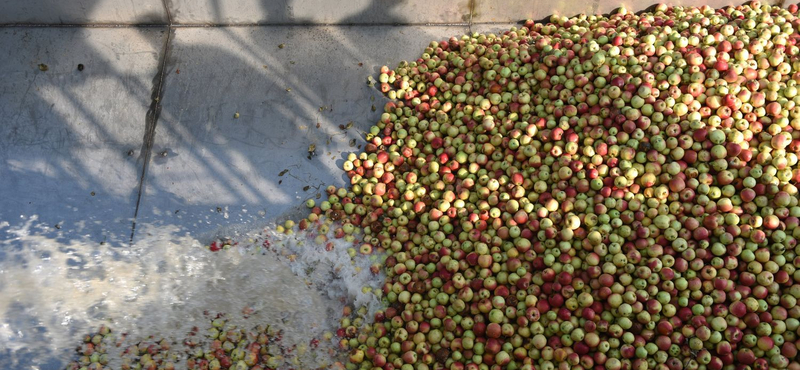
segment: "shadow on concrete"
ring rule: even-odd
[[[0,203],[0,221],[14,227],[35,216],[35,232],[64,240],[79,236],[98,241],[122,241],[133,214],[133,201],[138,190],[136,179],[140,174],[142,161],[138,156],[143,133],[142,117],[147,109],[150,83],[163,42],[163,34],[156,28],[102,29],[65,28],[3,28],[0,32],[6,51],[1,55],[4,67],[0,98],[0,110],[5,119],[0,131],[0,191],[4,194]]]
[[[284,217],[306,199],[317,197],[328,184],[344,186],[346,178],[340,168],[342,152],[358,151],[364,142],[363,133],[376,122],[386,101],[377,89],[366,84],[368,75],[376,79],[379,65],[395,66],[401,59],[416,59],[430,40],[440,40],[466,33],[466,27],[399,27],[366,25],[362,26],[273,26],[176,29],[166,69],[165,93],[140,215],[140,222],[179,225],[196,233],[221,228],[212,233],[236,233],[226,226],[236,226],[243,230],[262,227],[267,221]],[[276,5],[270,1],[268,12],[277,20],[288,16],[274,13]],[[364,15],[356,14],[342,22],[359,20]],[[315,145],[315,155],[309,158],[309,145]],[[352,129],[340,129],[352,123]]]

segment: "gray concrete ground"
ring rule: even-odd
[[[163,79],[163,91],[158,99],[160,116],[155,123],[148,119],[160,79],[159,71],[167,31],[157,28],[5,28],[0,31],[0,65],[5,66],[0,81],[0,110],[4,123],[0,128],[0,220],[12,226],[24,224],[36,215],[40,233],[66,239],[89,236],[92,241],[129,241],[138,204],[138,223],[175,225],[197,234],[214,233],[219,227],[234,225],[256,226],[289,212],[307,198],[314,198],[329,184],[344,185],[343,173],[338,169],[346,152],[359,150],[364,133],[377,119],[386,100],[367,81],[384,64],[392,66],[404,59],[415,59],[430,40],[440,40],[469,32],[466,26],[427,26],[283,26],[208,28],[178,28],[171,32]],[[146,173],[142,180],[149,138],[153,138]],[[313,143],[316,155],[309,159],[308,147]]]
[[[0,33],[0,66],[0,118],[0,221],[12,225],[25,223],[34,215],[48,228],[42,232],[54,234],[92,235],[96,240],[121,239],[130,234],[142,165],[141,149],[145,126],[144,118],[150,104],[150,94],[166,34],[164,30],[149,28],[1,28]]]
[[[251,0],[140,0],[134,1],[112,0],[27,0],[0,2],[0,24],[169,24],[170,17],[173,24],[197,24],[226,25],[279,24],[448,24],[468,22],[476,0]]]
[[[0,24],[165,24],[169,23],[165,8],[162,0],[138,0],[132,1],[106,0],[12,0],[0,2]]]
[[[386,101],[377,89],[367,85],[367,77],[376,75],[381,64],[394,65],[402,59],[415,59],[429,41],[467,33],[467,27],[431,26],[392,27],[382,26],[277,26],[273,27],[180,28],[175,31],[165,73],[163,106],[155,135],[153,158],[147,175],[145,192],[140,205],[139,222],[179,224],[193,230],[229,224],[250,224],[252,220],[277,217],[322,192],[327,184],[344,185],[344,177],[340,167],[346,152],[356,151],[363,142],[363,133],[376,122]],[[309,159],[309,148],[315,146],[315,155]]]
[[[467,22],[473,5],[473,0],[409,0],[403,1],[389,0],[244,0],[235,2],[212,0],[173,0],[167,3],[174,22],[180,24],[403,24],[447,24]]]

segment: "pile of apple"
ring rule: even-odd
[[[358,240],[358,253],[383,252],[386,280],[382,293],[386,307],[360,326],[343,319],[341,346],[349,350],[349,369],[417,370],[434,369],[569,369],[642,370],[799,369],[800,306],[800,206],[798,202],[800,135],[800,20],[796,4],[783,8],[757,2],[719,9],[660,5],[638,15],[622,9],[610,16],[553,17],[545,24],[530,22],[500,34],[476,34],[430,43],[418,60],[380,69],[380,89],[390,98],[378,123],[368,132],[365,152],[349,155],[343,166],[351,182],[346,189],[329,188],[327,199],[311,204],[313,216],[298,223],[301,227],[331,219],[334,237]]]

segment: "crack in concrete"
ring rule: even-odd
[[[169,27],[166,36],[158,71],[153,81],[153,91],[151,95],[151,104],[146,114],[145,123],[145,129],[142,147],[139,158],[142,162],[142,169],[139,181],[131,231],[130,242],[132,244],[135,236],[137,220],[142,198],[145,190],[147,173],[151,158],[157,124],[162,108],[161,101],[163,97],[163,90],[165,77],[166,65],[169,58],[169,47],[173,32],[173,28]]]
[[[161,102],[164,94],[163,90],[166,71],[166,67],[170,52],[169,46],[174,30],[171,14],[166,0],[162,0],[162,5],[166,13],[168,22],[167,29],[167,33],[158,70],[156,76],[153,81],[153,91],[151,95],[151,104],[146,114],[145,123],[145,130],[140,158],[142,161],[142,170],[139,182],[133,219],[131,228],[130,243],[132,244],[135,236],[137,220],[142,198],[145,190],[147,171],[152,153],[156,130],[162,107]]]

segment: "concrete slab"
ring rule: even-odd
[[[161,0],[144,0],[130,1],[108,0],[81,0],[75,1],[53,0],[28,0],[24,1],[6,1],[0,2],[0,24],[168,24],[166,11]]]
[[[467,32],[466,27],[434,26],[396,27],[369,26],[297,27],[196,28],[176,30],[166,71],[162,113],[156,130],[153,159],[148,170],[145,193],[140,207],[139,222],[181,225],[197,234],[227,225],[263,225],[264,220],[277,217],[324,191],[325,185],[344,185],[344,174],[340,169],[344,153],[354,151],[364,142],[363,132],[376,123],[385,101],[380,92],[366,84],[368,75],[377,78],[378,67],[386,63],[394,66],[403,59],[416,59],[430,40],[441,40]],[[310,144],[316,145],[316,156],[308,158]]]
[[[0,130],[0,224],[21,225],[34,216],[47,228],[37,231],[43,234],[88,235],[98,241],[129,238],[141,164],[138,160],[143,138],[152,85],[165,35],[161,30],[149,28],[89,28],[2,28],[0,32],[0,75],[0,117],[4,118]]]
[[[435,0],[429,1],[407,0],[275,0],[271,1],[249,0],[230,2],[215,0],[166,0],[174,23],[181,24],[357,24],[436,24],[468,22],[471,6],[471,0]]]
[[[743,1],[729,0],[710,0],[701,2],[689,0],[664,0],[660,1],[652,0],[642,2],[631,0],[614,1],[604,0],[563,0],[555,2],[539,2],[527,0],[506,0],[502,1],[484,0],[475,0],[472,18],[473,23],[503,22],[519,22],[529,19],[540,21],[549,17],[553,14],[571,16],[583,13],[588,14],[607,14],[624,5],[630,11],[639,12],[659,3],[687,6],[705,4],[715,8],[739,4]]]

